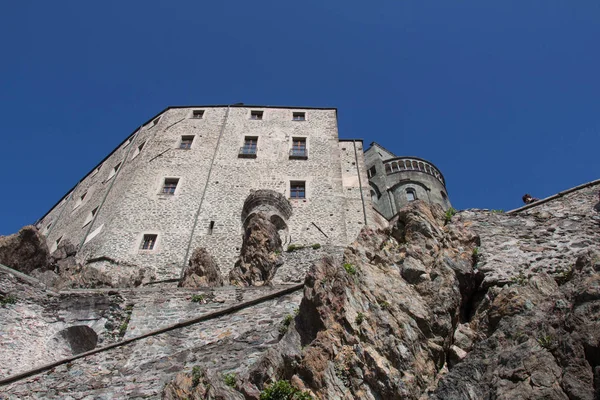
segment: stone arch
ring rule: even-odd
[[[241,220],[244,230],[253,213],[261,212],[277,227],[282,243],[286,243],[289,235],[289,230],[287,224],[288,220],[292,214],[292,207],[287,198],[280,193],[266,189],[259,189],[251,192],[249,196],[245,200],[241,215]]]
[[[97,334],[93,329],[86,325],[75,325],[64,329],[58,332],[53,338],[54,345],[59,349],[66,353],[69,353],[75,355],[89,351],[94,349],[98,343],[98,338]]]
[[[377,200],[381,197],[381,193],[377,185],[371,181],[369,181],[369,185],[371,186],[371,191],[375,193],[376,197],[376,201]]]

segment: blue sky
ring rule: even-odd
[[[9,234],[36,220],[141,123],[169,105],[238,103],[274,105],[337,106],[341,137],[376,141],[399,155],[413,155],[433,161],[445,174],[450,198],[456,208],[510,209],[519,206],[526,191],[540,198],[600,177],[600,2],[581,0],[574,2],[546,0],[534,1],[311,1],[297,2],[267,1],[202,2],[198,1],[22,1],[4,2],[0,16],[0,104],[0,168],[5,188],[0,200],[0,234]]]

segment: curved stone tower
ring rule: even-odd
[[[365,153],[365,161],[371,189],[372,202],[375,209],[389,220],[406,204],[417,199],[439,204],[446,210],[451,207],[442,173],[431,162],[415,157],[398,157],[373,141]]]

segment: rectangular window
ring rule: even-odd
[[[144,142],[138,146],[134,152],[132,156],[132,159],[136,158],[139,155],[143,148],[145,144],[145,142]]]
[[[152,121],[153,126],[156,126],[160,120],[160,117],[159,117]]]
[[[376,175],[376,167],[374,166],[370,168],[367,173],[368,173],[368,178],[370,178]]]
[[[192,118],[197,119],[202,119],[204,114],[204,110],[193,110],[192,114]]]
[[[213,233],[215,223],[214,221],[210,221],[210,222],[207,232],[208,235],[212,235]]]
[[[98,207],[96,207],[89,213],[85,220],[83,225],[84,227],[90,223],[92,221],[98,210]]]
[[[250,119],[255,120],[262,120],[263,118],[263,111],[251,111],[251,114]]]
[[[192,135],[190,136],[182,136],[179,148],[182,149],[191,149],[192,144],[194,139],[194,136]]]
[[[293,112],[293,120],[296,121],[305,121],[305,112]]]
[[[306,138],[292,138],[292,148],[290,151],[290,158],[294,158],[305,159],[307,158]]]
[[[166,178],[162,189],[162,193],[165,194],[173,195],[175,192],[179,179],[177,178]]]
[[[121,165],[121,163],[118,163],[110,172],[108,178],[107,176],[107,180],[111,179],[117,172],[119,169]]]
[[[244,138],[244,143],[243,147],[241,147],[239,155],[239,157],[254,158],[256,157],[257,149],[257,145],[258,137],[248,137],[248,136]]]
[[[157,238],[157,234],[144,234],[142,242],[140,248],[142,250],[153,250],[155,246]]]
[[[90,176],[91,177],[95,176],[100,170],[101,168],[101,166],[98,166],[93,172]]]
[[[83,202],[87,194],[87,192],[86,192],[78,198],[77,199],[75,203],[74,208],[75,209],[80,206]]]
[[[291,181],[290,184],[290,198],[295,199],[304,199],[305,197],[305,181]]]

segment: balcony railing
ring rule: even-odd
[[[408,171],[414,171],[426,173],[435,177],[445,186],[445,181],[443,175],[432,165],[426,161],[414,158],[408,158],[401,157],[393,159],[384,162],[384,166],[386,174],[390,174]]]
[[[291,148],[289,154],[289,158],[292,159],[307,159],[308,157],[308,152],[306,148]]]
[[[241,158],[256,158],[257,154],[257,147],[253,146],[244,146],[240,148],[238,156]]]

